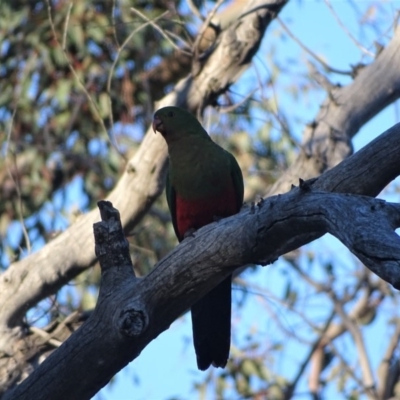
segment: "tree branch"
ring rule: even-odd
[[[184,241],[154,267],[149,274],[140,280],[134,276],[118,214],[109,204],[103,204],[107,212],[102,212],[103,222],[95,225],[96,250],[102,269],[101,287],[98,302],[95,310],[87,322],[53,353],[20,385],[6,394],[4,399],[48,398],[67,399],[73,398],[88,399],[107,383],[109,379],[130,361],[139,355],[148,343],[169,327],[172,322],[196,301],[233,271],[237,267],[247,263],[268,264],[281,255],[322,234],[328,232],[340,239],[365,265],[395,287],[400,289],[400,240],[393,230],[400,225],[400,205],[369,197],[347,194],[321,192],[315,189],[312,182],[301,182],[300,186],[283,195],[275,196],[262,201],[255,206],[243,209],[239,214],[206,226]],[[400,149],[400,123],[382,136],[388,140],[397,139],[397,148]],[[358,152],[351,157],[367,164],[366,152]],[[381,140],[376,139],[369,147],[374,146],[378,153]],[[341,163],[335,169],[344,171],[345,163]],[[353,181],[359,178],[357,170],[353,170]],[[387,176],[380,176],[377,180],[389,182]],[[78,376],[82,370],[86,371],[85,380]],[[324,180],[325,173],[318,180]]]
[[[384,296],[380,290],[380,300],[372,302],[371,298],[374,292],[382,288],[383,281],[376,282],[376,280],[372,281],[371,274],[365,271],[365,275],[359,279],[359,284],[354,287],[351,294],[345,294],[344,299],[332,299],[335,308],[342,307],[341,303],[349,304],[354,300],[361,289],[362,295],[352,307],[351,310],[347,309],[347,319],[353,324],[360,323],[368,314],[376,312],[376,309]],[[346,325],[343,319],[340,322],[332,323],[326,333],[322,336],[318,347],[313,354],[312,361],[311,372],[309,378],[309,388],[312,393],[317,394],[319,390],[321,380],[321,376],[324,366],[325,347],[330,346],[335,353],[337,353],[334,346],[334,340],[346,332]],[[356,373],[349,368],[349,371],[361,389],[366,386]],[[347,366],[346,362],[343,357],[338,354],[342,363]],[[330,288],[324,288],[327,293],[330,294]],[[341,305],[337,305],[338,301]]]
[[[318,114],[313,122],[307,126],[303,134],[303,141],[301,151],[297,159],[290,167],[268,191],[268,195],[286,192],[298,180],[298,176],[307,179],[317,176],[336,165],[352,153],[352,147],[351,140],[361,127],[393,101],[400,97],[400,71],[397,67],[400,63],[400,28],[397,28],[394,37],[387,47],[381,52],[374,62],[360,71],[352,83],[344,87],[338,86],[333,87],[322,105]]]
[[[353,338],[358,354],[361,369],[362,377],[362,386],[365,393],[368,399],[373,400],[377,398],[377,396],[373,374],[370,362],[365,346],[364,340],[361,332],[357,323],[349,317],[346,313],[344,309],[343,304],[332,290],[329,294],[335,306],[336,310],[338,314],[341,318],[345,327],[349,331]]]
[[[395,326],[395,331],[390,339],[388,344],[387,349],[381,362],[378,368],[378,396],[379,400],[384,400],[395,396],[394,389],[395,384],[398,382],[399,372],[399,362],[398,357],[395,357],[395,353],[398,347],[400,339],[400,320],[397,319]]]

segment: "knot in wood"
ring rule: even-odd
[[[129,308],[131,309],[126,309],[121,312],[119,320],[119,328],[121,333],[129,337],[135,337],[139,336],[143,333],[147,326],[147,321],[146,314],[141,310],[135,309]]]

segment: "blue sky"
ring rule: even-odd
[[[178,398],[185,399],[198,399],[193,388],[193,382],[201,380],[204,373],[197,371],[195,357],[191,341],[190,317],[186,315],[175,322],[168,331],[164,332],[144,349],[140,357],[119,373],[113,382],[102,390],[95,398],[99,400],[117,400],[134,399],[138,400]],[[346,70],[350,69],[350,65],[361,61],[368,62],[370,58],[362,54],[360,50],[339,25],[323,1],[297,1],[293,0],[285,8],[280,16],[293,33],[314,52],[335,68]],[[298,45],[286,35],[286,39],[280,41],[274,33],[281,29],[275,21],[269,29],[262,47],[254,64],[260,73],[267,73],[265,55],[271,46],[275,47],[281,64],[286,64],[291,71],[300,75],[306,71],[305,62],[308,58]],[[299,99],[294,103],[293,98],[282,93],[277,94],[283,107],[287,110],[293,110],[299,121],[292,121],[292,127],[300,139],[304,123],[311,121],[316,114],[325,93],[321,92]],[[365,47],[373,51],[372,41],[376,36],[372,29],[360,30],[354,8],[349,1],[332,1],[331,3],[344,24],[354,36],[360,39]],[[235,334],[240,336],[240,331],[245,332],[250,327],[266,333],[266,339],[275,332],[269,321],[258,324],[260,314],[265,312],[257,296],[252,296],[240,313],[243,318],[239,327],[234,324]],[[354,140],[355,150],[359,149],[378,135],[397,122],[395,109],[392,105],[364,126]],[[256,274],[247,274],[249,279],[268,288],[278,296],[282,295],[286,282],[282,276],[281,271],[285,262],[281,260],[268,267],[260,269]],[[336,240],[327,236],[317,242],[310,244],[310,251],[323,247],[328,255],[340,255],[336,262],[339,266],[352,263],[352,255]],[[294,373],[297,360],[301,360],[304,349],[293,347],[290,351],[293,355],[289,357],[287,351],[276,361],[279,369],[287,371],[291,364]],[[400,2],[382,2],[379,7],[383,23],[377,28],[382,31],[389,27],[396,9],[400,7]],[[236,87],[244,93],[254,82],[255,69],[251,68]],[[380,318],[371,328],[365,329],[366,343],[372,343],[372,339],[379,333],[384,333],[387,327],[379,326]],[[383,347],[380,343],[372,354],[372,362],[376,366]],[[349,79],[341,75],[332,76],[333,82],[349,83]],[[365,11],[368,2],[354,1],[358,8]],[[272,299],[269,304],[284,314],[284,309]],[[296,329],[293,321],[287,320],[287,329]],[[306,390],[303,382],[301,387]]]

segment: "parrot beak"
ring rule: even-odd
[[[155,134],[158,130],[161,134],[162,132],[162,125],[163,125],[161,120],[158,116],[154,116],[152,124],[152,127]]]

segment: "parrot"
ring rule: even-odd
[[[154,132],[159,132],[165,140],[168,148],[169,166],[166,183],[166,196],[174,230],[179,242],[199,228],[223,218],[238,213],[243,203],[244,187],[242,172],[234,156],[214,142],[194,115],[180,107],[169,106],[158,109],[155,113],[152,124]],[[211,366],[225,368],[229,357],[231,336],[231,293],[232,275],[230,275],[191,307],[193,339],[198,369],[205,371]]]

